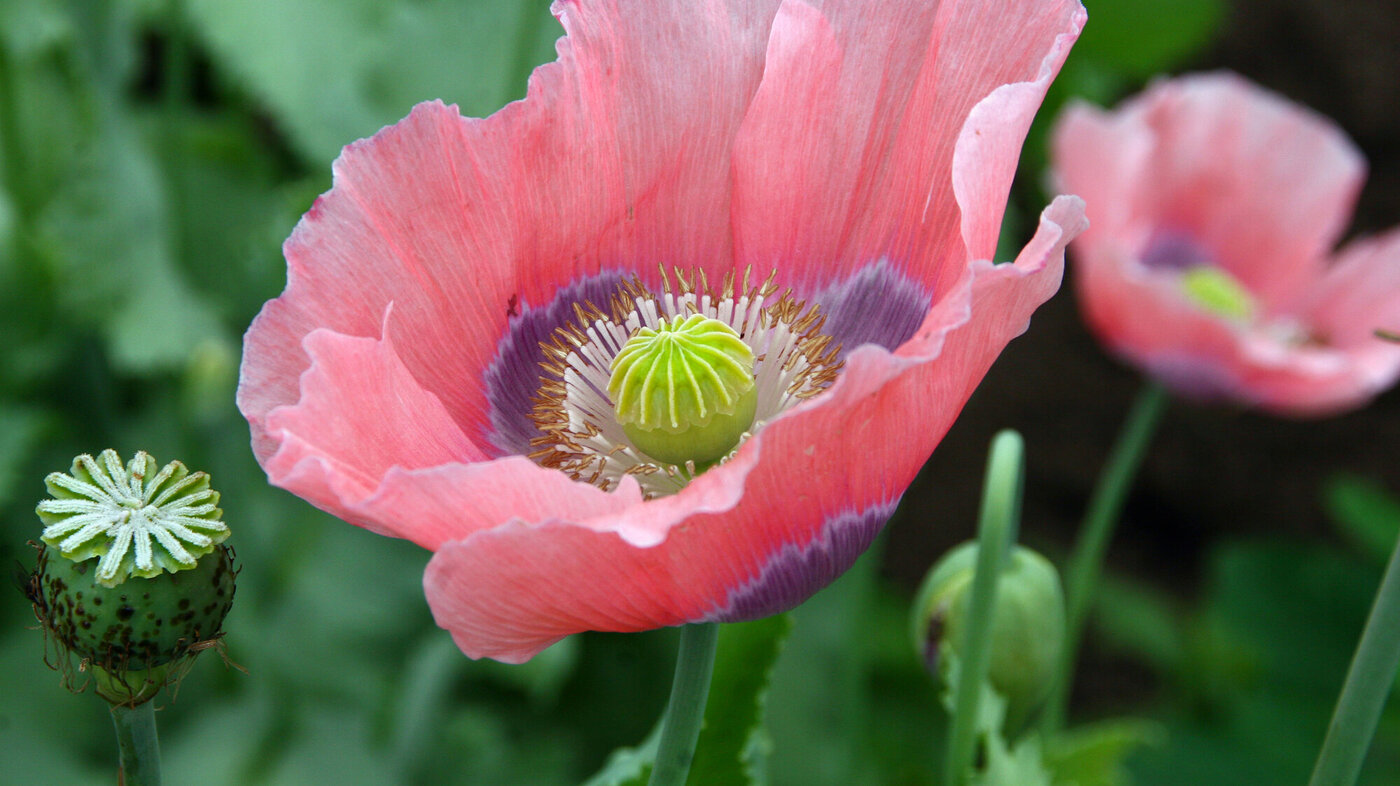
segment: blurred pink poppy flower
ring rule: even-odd
[[[335,165],[334,187],[314,204],[284,245],[290,278],[284,294],[267,304],[247,333],[237,403],[251,424],[254,450],[273,483],[350,522],[433,550],[424,586],[435,617],[467,655],[519,663],[572,632],[633,631],[690,622],[747,620],[790,609],[835,578],[868,546],[996,356],[1060,284],[1064,245],[1084,227],[1082,201],[1062,196],[1044,211],[1036,234],[1012,265],[990,263],[1019,149],[1030,121],[1085,20],[1078,0],[952,2],[562,0],[553,6],[565,29],[556,61],[534,71],[526,99],[481,120],[434,101],[344,152]],[[605,407],[607,363],[631,330],[692,309],[727,322],[756,348],[757,412],[749,434],[725,460],[701,473],[655,461],[629,444]]]
[[[1055,183],[1086,198],[1092,227],[1073,243],[1076,291],[1090,327],[1110,349],[1180,393],[1196,399],[1228,399],[1291,417],[1325,415],[1356,407],[1394,383],[1400,372],[1400,347],[1375,333],[1400,327],[1400,230],[1353,242],[1333,253],[1364,178],[1365,160],[1330,121],[1226,72],[1161,81],[1111,113],[1085,105],[1071,106],[1056,123],[1051,140]]]

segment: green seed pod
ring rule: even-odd
[[[222,623],[232,604],[236,578],[230,551],[220,543],[229,534],[205,473],[190,473],[176,461],[157,471],[155,461],[142,451],[124,468],[113,450],[96,458],[84,455],[74,461],[72,475],[52,474],[45,481],[56,498],[40,503],[38,511],[47,526],[29,591],[39,617],[62,650],[78,657],[80,670],[91,671],[98,692],[111,703],[133,705],[149,700],[170,679],[179,676],[198,652],[219,640]]]
[[[993,688],[1008,701],[1007,730],[1018,729],[1047,696],[1065,634],[1065,607],[1059,576],[1051,563],[1035,552],[1018,545],[1012,552],[998,583],[992,627],[991,657],[988,678]],[[966,621],[978,551],[976,542],[967,542],[947,553],[927,574],[913,609],[912,619],[915,644],[935,678],[939,678],[938,659],[941,646],[951,646],[956,654]]]
[[[733,328],[721,321],[694,314],[662,322],[656,329],[642,328],[631,337],[613,360],[608,391],[614,402],[617,421],[635,448],[660,461],[680,466],[692,461],[700,470],[723,457],[736,445],[753,422],[757,404],[753,352]]]

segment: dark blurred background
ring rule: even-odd
[[[7,566],[31,562],[43,476],[82,452],[144,450],[212,472],[244,571],[228,626],[228,657],[248,668],[246,676],[206,655],[161,716],[168,781],[206,784],[571,783],[596,770],[613,747],[638,743],[659,713],[668,684],[674,633],[574,636],[522,668],[467,662],[432,624],[419,588],[425,552],[336,522],[264,482],[233,401],[242,330],[286,280],[279,245],[311,200],[330,185],[330,163],[343,145],[403,116],[416,101],[440,97],[480,116],[521,95],[530,68],[551,58],[558,31],[543,2],[417,0],[0,0],[0,545]],[[1157,741],[1129,762],[1138,784],[1302,783],[1305,778],[1400,518],[1400,393],[1391,391],[1360,412],[1308,423],[1174,402],[1127,505],[1083,657],[1071,717],[1083,722],[1120,714],[1149,719]],[[1068,550],[1089,492],[1141,380],[1106,356],[1083,328],[1067,285],[1002,356],[933,457],[870,558],[803,608],[772,682],[773,784],[933,784],[942,711],[905,633],[904,612],[920,575],[948,547],[972,535],[987,446],[996,430],[1013,426],[1027,437],[1029,469],[1022,539],[1058,561]],[[1334,118],[1371,161],[1351,236],[1400,224],[1400,16],[1391,0],[1088,0],[1090,20],[1028,140],[1005,234],[1020,243],[1043,205],[1044,128],[1070,95],[1111,105],[1157,74],[1226,67]],[[27,603],[16,590],[0,612],[0,784],[109,782],[112,768],[110,728],[96,699],[62,692]],[[1367,768],[1367,784],[1400,784],[1400,719],[1392,708]]]

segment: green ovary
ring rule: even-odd
[[[697,314],[664,321],[656,329],[642,328],[630,338],[612,362],[608,392],[614,404],[617,422],[635,447],[658,461],[683,467],[689,460],[700,470],[729,453],[752,424],[757,404],[753,350],[726,323]]]
[[[1229,273],[1217,267],[1204,265],[1191,268],[1182,273],[1180,281],[1183,292],[1195,305],[1215,315],[1241,322],[1247,322],[1253,318],[1256,312],[1256,302],[1247,289]]]

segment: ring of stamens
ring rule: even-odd
[[[733,274],[726,274],[720,287],[712,289],[703,271],[673,270],[671,277],[662,269],[662,291],[654,294],[637,278],[624,281],[606,304],[575,303],[575,319],[541,344],[544,354],[540,387],[531,416],[540,433],[532,442],[531,458],[544,466],[561,470],[574,478],[611,491],[625,475],[633,475],[648,498],[677,492],[702,470],[689,460],[683,465],[660,463],[633,446],[617,422],[614,405],[608,393],[611,363],[632,335],[644,327],[653,329],[678,315],[698,314],[727,323],[754,352],[755,419],[744,439],[784,411],[828,389],[841,370],[838,345],[820,331],[825,317],[784,290],[780,295],[771,275],[762,284],[751,284],[747,269],[737,287]]]

